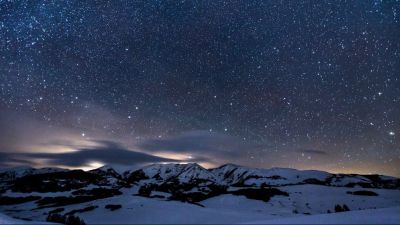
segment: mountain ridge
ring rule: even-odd
[[[275,167],[267,169],[261,168],[254,168],[228,163],[215,168],[207,169],[196,163],[157,163],[145,166],[139,169],[128,170],[122,173],[118,172],[110,165],[103,166],[92,170],[86,171],[78,170],[84,173],[94,174],[103,179],[103,184],[113,184],[115,187],[122,183],[126,183],[131,184],[135,183],[158,184],[166,183],[185,184],[210,184],[226,186],[244,186],[251,187],[272,186],[270,187],[302,184],[316,184],[330,186],[342,186],[351,187],[356,186],[376,188],[398,188],[400,182],[399,178],[384,175],[372,174],[374,175],[332,173],[316,170],[301,170],[290,168],[285,168]],[[31,175],[50,174],[56,172],[60,172],[77,171],[57,168],[40,168],[38,169],[25,167],[23,168],[0,170],[0,183],[10,183],[19,178]]]
[[[197,165],[207,170],[213,170],[224,167],[229,166],[239,167],[244,168],[250,169],[265,170],[277,170],[281,169],[299,171],[312,171],[323,172],[331,174],[342,175],[353,175],[370,176],[374,176],[376,175],[389,178],[396,178],[400,179],[400,177],[390,175],[375,173],[368,174],[360,173],[336,173],[328,172],[323,170],[311,169],[300,169],[285,167],[278,167],[262,168],[246,166],[241,165],[232,163],[227,163],[216,167],[210,168],[205,168],[197,163],[192,162],[188,163],[155,163],[144,166],[139,168],[131,169],[126,169],[121,171],[121,169],[116,169],[114,165],[110,164],[110,165],[106,164],[97,168],[87,170],[79,169],[68,169],[60,167],[33,167],[27,166],[5,167],[0,167],[0,174],[3,173],[13,171],[24,170],[28,171],[29,170],[40,172],[41,171],[45,172],[47,170],[69,171],[72,170],[82,170],[86,172],[97,170],[102,170],[113,169],[117,173],[121,175],[127,172],[131,172],[145,168],[150,166],[159,165]]]

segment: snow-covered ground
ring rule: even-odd
[[[127,211],[110,216],[109,210],[104,210],[94,213],[88,213],[84,216],[86,223],[103,224],[110,224],[118,222],[118,224],[151,223],[180,223],[185,224],[194,223],[198,224],[207,223],[220,223],[263,224],[400,224],[400,207],[396,207],[373,209],[361,210],[337,213],[325,214],[294,216],[287,218],[272,216],[268,218],[260,219],[259,215],[237,213],[231,213],[206,210],[193,210],[193,206],[184,204],[176,205],[167,205],[175,210],[171,213],[161,209],[165,204],[160,204],[158,208],[156,204],[151,204],[153,209],[157,209],[154,214],[145,208],[138,210],[132,215]],[[12,218],[0,213],[0,224],[51,224],[45,222],[20,220]],[[197,211],[196,214],[192,211]],[[159,216],[165,216],[160,218]]]
[[[8,224],[12,225],[19,224],[37,224],[35,225],[42,224],[53,224],[51,223],[46,222],[32,221],[21,220],[13,218],[12,218],[8,216],[1,213],[0,214],[0,224]]]
[[[382,208],[394,206],[400,206],[400,190],[376,189],[358,188],[336,187],[330,187],[318,185],[296,185],[292,186],[281,187],[280,189],[289,193],[290,197],[286,199],[288,205],[285,207],[290,207],[290,205],[299,213],[304,213],[315,214],[326,213],[329,211],[334,212],[334,207],[337,203],[341,205],[345,204],[352,210],[356,210],[376,208]],[[361,196],[348,194],[347,192],[356,190],[367,190],[372,191],[378,194],[378,196]]]
[[[248,224],[400,224],[400,207],[390,207],[392,208],[371,209],[337,213],[303,216],[288,218],[274,219],[270,220],[254,221],[248,222]]]
[[[381,214],[388,213],[389,222],[394,221],[400,224],[400,217],[390,214],[399,211],[400,203],[400,190],[376,189],[362,189],[366,190],[372,190],[380,196],[358,196],[347,194],[348,190],[354,190],[354,188],[338,187],[329,187],[318,185],[297,185],[284,187],[280,189],[289,192],[289,197],[283,196],[275,196],[268,202],[248,199],[243,196],[236,196],[228,194],[218,196],[200,202],[204,207],[198,205],[176,201],[168,201],[164,199],[135,196],[137,187],[122,189],[123,194],[109,198],[97,200],[86,203],[64,206],[64,213],[76,209],[80,209],[91,206],[97,206],[95,210],[76,214],[88,224],[105,224],[160,223],[180,224],[241,223],[254,223],[252,222],[267,223],[266,221],[288,223],[297,223],[296,218],[302,219],[298,222],[310,223],[307,219],[315,218],[316,222],[321,224],[321,220],[332,219],[333,222],[350,223],[357,220],[351,220],[352,216],[356,218],[357,212],[363,212],[376,219],[371,221],[379,222]],[[35,207],[33,202],[9,207],[3,206],[2,210],[8,209],[7,214],[37,221],[43,221],[47,212],[55,208],[31,210]],[[337,213],[327,214],[328,209],[333,213],[335,204],[346,204],[352,211],[345,213]],[[114,211],[104,208],[108,204],[120,204],[122,208]],[[379,210],[386,207],[396,207],[390,210]],[[371,213],[376,211],[377,214]],[[312,214],[310,216],[304,214]]]

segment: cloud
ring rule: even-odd
[[[0,167],[6,167],[19,165],[23,164],[24,165],[31,165],[31,163],[30,163],[26,160],[14,158],[12,154],[7,152],[0,152]]]
[[[81,137],[82,130],[76,128],[66,127],[60,124],[49,126],[49,124],[35,117],[19,112],[15,113],[8,110],[0,109],[0,151],[5,152],[47,152],[56,153],[60,151],[63,151],[75,149],[79,146],[87,146],[91,142]],[[52,142],[60,142],[62,141],[66,142],[58,144],[56,149],[53,145],[52,147]],[[96,138],[100,138],[98,135]]]
[[[198,155],[208,154],[210,156],[222,156],[226,158],[229,157],[238,157],[243,154],[244,151],[260,150],[269,147],[265,144],[262,144],[247,142],[240,138],[215,132],[211,132],[202,130],[190,131],[177,136],[164,139],[150,139],[138,144],[138,147],[149,152],[167,152],[182,153]]]
[[[328,155],[328,153],[324,151],[316,149],[306,148],[301,148],[296,150],[298,151],[298,152],[311,154],[320,155]]]
[[[166,162],[176,162],[176,160],[152,155],[127,149],[117,143],[106,141],[96,141],[100,145],[97,147],[91,147],[78,149],[77,151],[60,153],[16,153],[4,152],[0,153],[0,165],[6,165],[12,163],[17,163],[30,162],[26,159],[41,159],[46,160],[47,165],[55,166],[78,167],[85,166],[94,161],[106,164],[118,164],[128,166],[135,166],[149,163]]]

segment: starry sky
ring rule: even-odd
[[[160,162],[196,162],[206,167],[230,163],[263,168],[284,167],[351,173],[376,173],[400,176],[400,13],[400,2],[395,0],[365,1],[247,1],[193,0],[171,1],[151,0],[117,1],[90,1],[72,0],[58,1],[0,0],[0,166],[56,166],[87,169],[106,164],[136,166]]]

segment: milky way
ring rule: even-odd
[[[400,120],[400,2],[396,1],[191,1],[46,1],[0,1],[0,165],[11,166],[26,164],[37,166],[57,165],[83,168],[91,163],[110,164],[116,163],[129,164],[123,157],[132,157],[132,164],[171,161],[194,161],[210,167],[228,162],[268,168],[272,166],[327,170],[337,172],[381,173],[400,175]],[[75,154],[78,161],[62,160]]]

